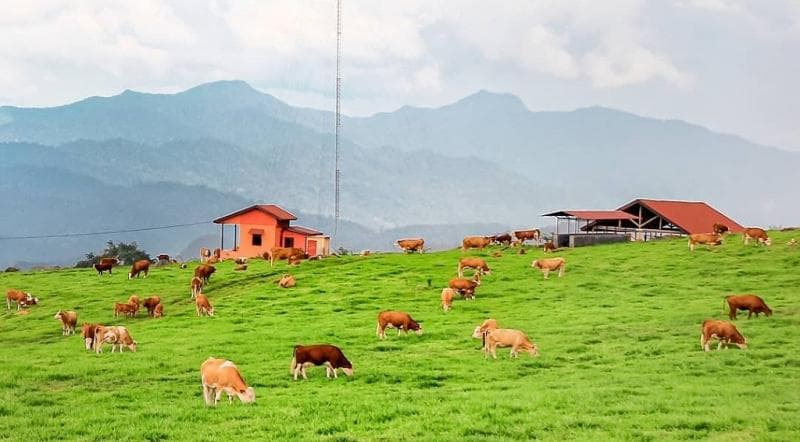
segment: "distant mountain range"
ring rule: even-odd
[[[336,242],[343,247],[387,249],[399,233],[427,232],[441,239],[440,247],[456,246],[458,235],[542,224],[541,212],[558,208],[613,208],[637,196],[705,200],[746,224],[795,224],[800,217],[800,208],[795,204],[800,154],[775,149],[678,121],[662,121],[598,107],[565,112],[530,112],[516,96],[482,91],[439,109],[408,107],[363,118],[344,118],[342,125],[342,224]],[[64,106],[48,108],[0,107],[0,211],[12,215],[0,218],[2,232],[12,235],[108,230],[208,220],[254,201],[273,202],[303,214],[299,222],[330,232],[333,195],[333,113],[293,107],[238,80],[205,84],[177,94],[150,94],[128,91],[113,97],[94,97]],[[0,267],[18,261],[65,262],[89,250],[99,250],[106,237],[80,237],[67,240],[5,241],[0,248]],[[178,253],[195,239],[216,234],[215,225],[125,235],[157,252]]]

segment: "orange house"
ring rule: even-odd
[[[222,250],[222,258],[255,257],[260,256],[274,247],[294,247],[302,249],[310,256],[329,255],[330,239],[321,232],[309,228],[298,226],[291,226],[290,222],[298,218],[275,204],[261,204],[248,207],[216,219],[212,222],[221,225],[221,243],[224,243],[225,225],[234,225],[234,242],[233,249]]]

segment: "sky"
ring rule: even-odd
[[[666,0],[650,1],[510,0],[499,2],[460,0],[414,0],[402,1],[342,0],[342,110],[349,115],[364,115],[393,110],[405,105],[436,106],[447,104],[482,89],[517,94],[531,110],[566,110],[597,105],[620,109],[651,117],[684,120],[768,145],[800,151],[800,0]],[[111,96],[128,89],[147,92],[174,93],[208,81],[239,79],[295,105],[334,110],[336,0],[164,0],[0,0],[0,105],[54,106],[93,96]]]

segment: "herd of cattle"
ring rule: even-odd
[[[201,364],[201,379],[204,401],[209,405],[216,405],[224,391],[231,402],[236,396],[244,403],[255,402],[255,391],[245,383],[236,365],[229,360],[210,358]],[[347,376],[353,376],[353,366],[339,347],[328,344],[308,345],[296,345],[293,350],[290,371],[296,381],[300,375],[307,380],[306,368],[310,366],[325,366],[327,378],[336,377],[339,369]],[[441,292],[441,306],[445,313],[451,311],[455,297],[460,296],[465,300],[474,300],[483,275],[491,275],[491,269],[484,258],[473,256],[459,258],[456,275]],[[488,319],[474,329],[472,338],[481,339],[484,356],[496,358],[497,347],[510,347],[510,357],[517,357],[521,350],[533,356],[539,356],[539,348],[521,330],[500,328],[496,319]],[[111,353],[126,348],[135,353],[137,346],[126,327],[84,323],[81,333],[86,349],[101,353],[104,344],[111,344]],[[197,316],[214,316],[214,309],[203,289],[217,269],[212,265],[220,261],[220,249],[212,251],[202,248],[200,254],[201,264],[195,268],[190,284],[190,297],[194,300]],[[472,249],[482,250],[489,245],[522,246],[530,239],[539,245],[541,236],[539,230],[534,229],[489,236],[469,236],[462,239],[462,253]],[[747,341],[731,322],[710,319],[703,322],[700,346],[708,352],[711,339],[719,340],[717,349],[733,344],[743,349],[747,347]],[[398,334],[412,332],[422,335],[422,326],[409,313],[400,311],[383,311],[378,314],[376,332],[379,339],[386,339],[386,329],[395,328]],[[148,317],[163,318],[163,306],[159,296],[148,297],[141,302],[138,296],[133,295],[126,302],[114,303],[113,316],[136,317],[141,306],[145,307]],[[760,297],[753,295],[733,295],[725,298],[730,320],[736,320],[739,309],[749,311],[748,319],[754,314],[772,316],[772,311]],[[275,260],[287,260],[292,266],[309,257],[301,249],[275,247],[263,256],[273,267]],[[689,247],[692,251],[698,243],[713,247],[720,244],[728,229],[724,225],[714,224],[713,233],[689,235]],[[559,277],[564,276],[566,261],[563,257],[535,259],[530,266],[539,269],[546,280],[552,271],[557,271]],[[25,308],[39,303],[39,299],[29,293],[10,288],[6,296],[8,310],[16,302],[18,312],[26,312]],[[79,319],[76,312],[59,310],[54,317],[62,323],[62,336],[74,334]],[[757,228],[747,228],[743,234],[743,243],[748,244],[751,239],[769,247],[771,242],[765,230]],[[406,252],[424,252],[424,238],[400,239],[396,244]],[[140,260],[133,263],[127,278],[147,277],[150,265],[149,260]],[[103,258],[94,266],[98,274],[109,273],[118,262],[115,258]],[[274,282],[284,288],[295,287],[296,281],[292,275],[285,274]],[[246,269],[247,259],[237,258],[237,270]],[[557,250],[550,241],[543,246],[544,253]],[[463,277],[467,269],[473,273],[471,278]]]

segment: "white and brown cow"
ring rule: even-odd
[[[8,289],[6,295],[7,309],[11,309],[11,303],[13,302],[17,304],[17,310],[19,311],[22,307],[33,304],[38,304],[39,299],[31,295],[31,293],[18,290],[14,289]]]
[[[94,342],[96,354],[102,353],[102,347],[104,343],[109,343],[112,347],[112,352],[113,354],[118,346],[121,354],[126,346],[133,352],[136,352],[137,342],[132,339],[126,327],[120,326],[96,326],[94,334]]]
[[[241,402],[246,404],[255,402],[255,392],[253,387],[248,387],[241,375],[237,366],[229,360],[210,357],[200,365],[201,381],[203,391],[203,395],[206,405],[217,405],[223,392],[227,394],[230,403],[232,403],[234,396],[238,397]]]
[[[696,245],[707,245],[710,250],[713,246],[722,245],[722,235],[713,233],[698,233],[696,234],[690,234],[688,238],[688,246],[690,251],[694,251]]]
[[[767,246],[771,246],[771,240],[764,229],[751,227],[747,228],[743,231],[743,242],[746,246],[752,238],[757,240],[757,244],[762,244]]]
[[[725,321],[708,319],[703,322],[702,326],[700,342],[701,348],[707,352],[710,350],[709,345],[711,339],[716,338],[719,342],[716,350],[720,350],[724,343],[726,347],[732,343],[736,345],[741,349],[747,349],[747,341],[739,332],[733,324]]]
[[[529,339],[523,332],[513,329],[490,329],[483,333],[483,347],[484,355],[487,359],[490,353],[495,360],[497,358],[496,353],[497,347],[511,347],[510,357],[516,358],[520,350],[528,352],[532,357],[539,356],[538,347],[533,343]]]
[[[385,330],[388,328],[398,328],[398,337],[403,330],[407,335],[408,331],[413,331],[418,335],[422,335],[422,326],[416,321],[406,312],[394,311],[383,311],[378,314],[376,333],[380,339],[385,339]]]
[[[443,288],[441,294],[441,304],[443,309],[445,313],[449,311],[452,307],[453,300],[456,294],[455,290],[451,288]]]
[[[491,270],[486,262],[483,258],[473,257],[466,257],[460,259],[458,264],[457,271],[459,277],[463,277],[463,273],[465,269],[470,269],[477,272],[481,274],[490,274]]]
[[[337,369],[341,369],[346,376],[353,376],[354,371],[351,362],[346,358],[341,349],[333,345],[327,344],[318,344],[309,346],[297,345],[294,348],[293,355],[290,366],[290,373],[293,374],[295,382],[298,378],[298,375],[302,375],[304,379],[308,379],[305,370],[307,366],[317,366],[324,365],[326,368],[326,378],[332,377],[338,378]]]
[[[55,314],[54,319],[60,320],[62,327],[62,335],[67,336],[70,334],[74,334],[78,316],[76,312],[72,311],[64,311],[60,310]]]
[[[425,242],[423,238],[407,238],[397,240],[396,243],[404,252],[415,252],[424,253],[424,242]]]
[[[554,258],[545,258],[534,260],[531,265],[531,267],[540,269],[543,274],[544,279],[548,279],[550,271],[558,271],[558,277],[562,277],[565,271],[566,259],[559,257]]]

